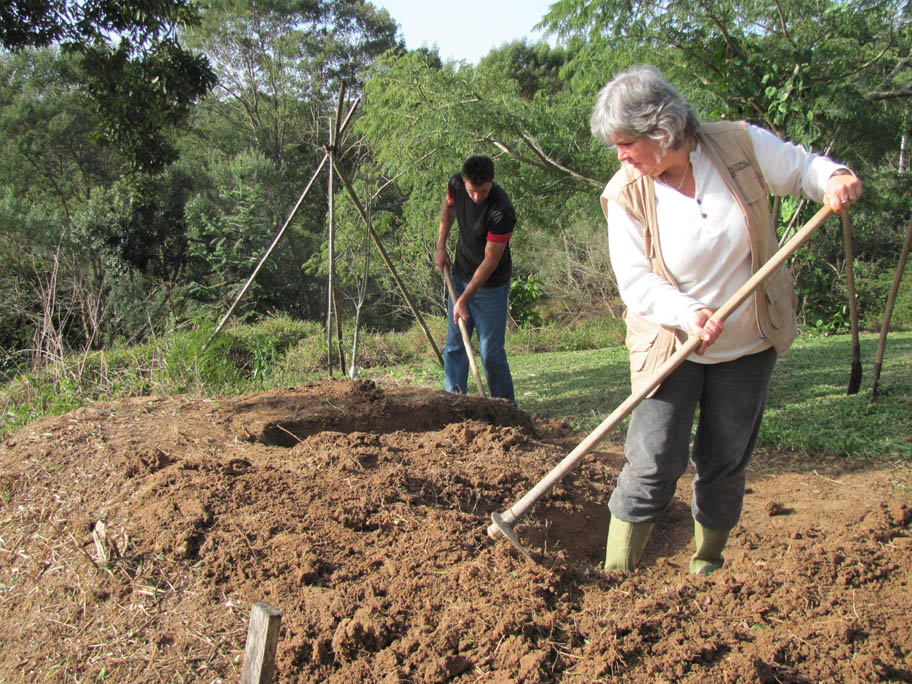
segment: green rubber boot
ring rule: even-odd
[[[722,568],[724,561],[722,552],[727,542],[730,530],[713,530],[705,527],[694,520],[694,530],[696,553],[690,558],[690,571],[700,575],[707,575]]]
[[[653,528],[653,522],[633,523],[625,521],[613,516],[610,522],[606,546],[605,571],[616,570],[626,572],[633,571],[641,556]]]

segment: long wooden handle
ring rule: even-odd
[[[691,336],[656,372],[645,387],[634,393],[619,406],[532,489],[501,515],[503,522],[512,525],[528,511],[534,503],[574,468],[578,461],[596,445],[689,356],[703,342],[699,336]],[[711,319],[722,321],[734,311],[777,269],[789,258],[833,212],[829,207],[823,206],[791,240],[782,247],[718,309],[714,313]],[[494,539],[501,533],[498,527],[493,523],[487,529],[488,535]]]
[[[891,317],[903,275],[912,242],[912,221],[910,221],[895,273],[893,282],[888,297],[882,323],[873,371],[872,395],[875,399],[879,397],[879,380]]]
[[[474,378],[479,395],[483,397],[486,396],[479,371],[475,359],[470,338],[464,321],[460,316],[457,320],[465,349]],[[447,288],[454,307],[456,303],[457,299],[449,268],[445,266],[443,270]]]

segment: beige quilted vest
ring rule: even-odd
[[[778,249],[778,239],[769,206],[769,190],[763,179],[745,123],[741,122],[716,122],[702,125],[696,136],[706,155],[717,169],[745,215],[751,247],[752,272],[756,272]],[[608,199],[616,200],[629,214],[643,225],[645,250],[653,271],[678,287],[663,261],[656,215],[654,180],[624,165],[612,178],[601,197],[602,209],[606,212]],[[632,389],[635,393],[646,384],[661,365],[686,338],[685,333],[677,329],[652,323],[628,310],[623,314],[627,327],[626,343],[629,353]],[[788,350],[796,335],[797,327],[795,315],[797,301],[791,272],[784,264],[753,294],[761,333],[781,355]]]

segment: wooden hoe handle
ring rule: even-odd
[[[691,336],[654,374],[647,386],[631,395],[617,408],[534,487],[510,508],[499,516],[501,524],[512,526],[553,486],[575,467],[578,461],[596,445],[689,356],[703,342],[699,336]],[[777,269],[789,258],[833,212],[829,207],[823,206],[791,240],[782,247],[712,315],[711,320],[724,320],[735,310]],[[486,529],[492,539],[504,534],[495,522]]]

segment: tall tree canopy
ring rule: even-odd
[[[191,53],[181,47],[177,39],[177,28],[197,21],[196,4],[187,0],[11,0],[0,7],[0,44],[11,50],[56,46],[80,56],[84,86],[94,101],[102,135],[116,146],[136,170],[159,170],[176,158],[176,152],[168,139],[168,129],[186,118],[192,104],[211,89],[215,79],[206,59]]]
[[[289,149],[303,143],[317,147],[327,141],[322,117],[334,108],[335,96],[343,85],[351,92],[359,92],[366,69],[380,54],[396,45],[396,25],[387,12],[363,0],[339,0],[332,2],[309,0],[211,0],[203,14],[200,24],[187,31],[185,39],[208,56],[218,75],[218,100],[228,106],[224,111],[236,124],[252,133],[252,144],[278,164],[283,163]]]
[[[912,95],[912,16],[907,0],[793,0],[770,2],[755,0],[724,0],[717,2],[678,0],[558,0],[541,25],[579,47],[573,70],[578,83],[597,89],[611,76],[597,70],[604,60],[598,56],[620,44],[636,45],[636,58],[659,65],[674,82],[682,86],[707,116],[750,119],[789,139],[824,147],[841,137],[840,150],[847,150],[856,142],[869,149],[885,142],[898,150],[899,126],[890,126],[895,133],[888,142],[883,133],[874,139],[868,126],[872,115],[891,117],[892,124],[903,107],[873,109],[870,102]]]

